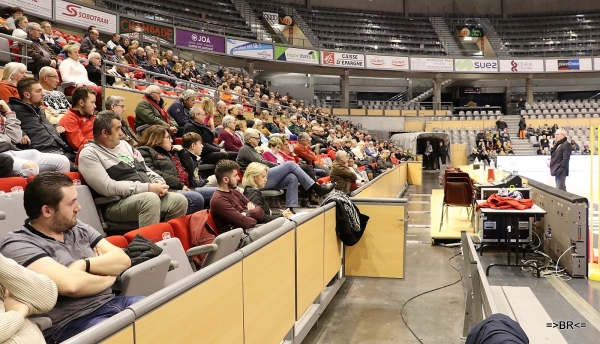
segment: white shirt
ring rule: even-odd
[[[27,39],[27,34],[23,29],[19,28],[18,28],[14,30],[12,34],[12,37],[14,37],[22,39]]]
[[[61,78],[63,82],[72,82],[76,84],[95,85],[93,82],[89,81],[86,69],[81,63],[70,58],[67,58],[60,63],[59,70],[61,74]]]

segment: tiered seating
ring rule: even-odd
[[[521,111],[521,115],[522,115],[529,119],[548,119],[571,118],[599,118],[600,110],[600,105],[594,100],[571,100],[551,101],[540,101],[532,103],[533,104],[526,103],[526,109]]]
[[[496,18],[494,24],[498,33],[502,38],[506,47],[516,56],[583,56],[592,55],[600,39],[600,34],[597,30],[600,26],[600,13],[595,14],[575,15],[547,15],[515,17],[508,19]]]
[[[412,16],[408,18],[401,14],[358,11],[343,9],[313,7],[311,12],[297,8],[306,22],[317,36],[324,48],[385,53],[409,53],[423,55],[445,55],[445,52],[432,25],[427,17],[418,17]]]
[[[110,0],[105,2],[108,8],[117,8],[123,13],[135,13],[139,16],[146,18],[153,18],[157,21],[170,21],[169,16],[183,20],[178,20],[176,25],[181,26],[202,29],[208,32],[230,35],[236,37],[256,39],[256,35],[251,30],[239,13],[233,3],[225,1],[218,1],[200,0],[196,1],[184,0],[175,0],[166,2],[157,0],[142,0],[114,1]]]

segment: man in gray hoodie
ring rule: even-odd
[[[79,171],[92,189],[102,196],[115,199],[104,207],[104,215],[107,220],[113,222],[131,222],[138,221],[140,228],[160,222],[163,217],[165,221],[185,215],[188,207],[187,199],[181,194],[169,191],[164,179],[147,167],[141,154],[134,148],[126,142],[120,140],[121,132],[121,117],[112,111],[103,111],[98,114],[94,122],[93,131],[94,140],[87,143],[81,151],[78,160]]]

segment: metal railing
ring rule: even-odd
[[[0,33],[0,38],[5,38],[5,39],[13,41],[13,46],[19,43],[23,44],[25,47],[24,51],[24,55],[10,52],[11,51],[1,51],[0,49],[0,54],[8,55],[12,58],[13,58],[17,57],[25,60],[26,61],[22,64],[28,65],[27,64],[32,58],[28,56],[27,55],[27,46],[33,44],[33,42],[29,40],[19,38],[4,34]]]
[[[454,108],[452,102],[421,102],[407,103],[392,101],[370,101],[352,100],[348,101],[348,107],[345,108],[343,100],[336,99],[330,100],[317,100],[320,107],[329,109],[332,114],[348,116],[411,116],[405,118],[416,117],[443,116],[447,116],[448,111],[453,112]],[[379,105],[365,105],[372,102]]]

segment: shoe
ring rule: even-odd
[[[324,196],[328,194],[335,188],[335,184],[328,184],[320,185],[316,183],[309,189],[312,191],[319,197],[320,197]]]
[[[292,214],[296,214],[296,213],[292,207],[287,208],[289,209]]]
[[[300,203],[300,207],[303,208],[318,208],[309,202],[311,201],[306,200],[301,200]]]

